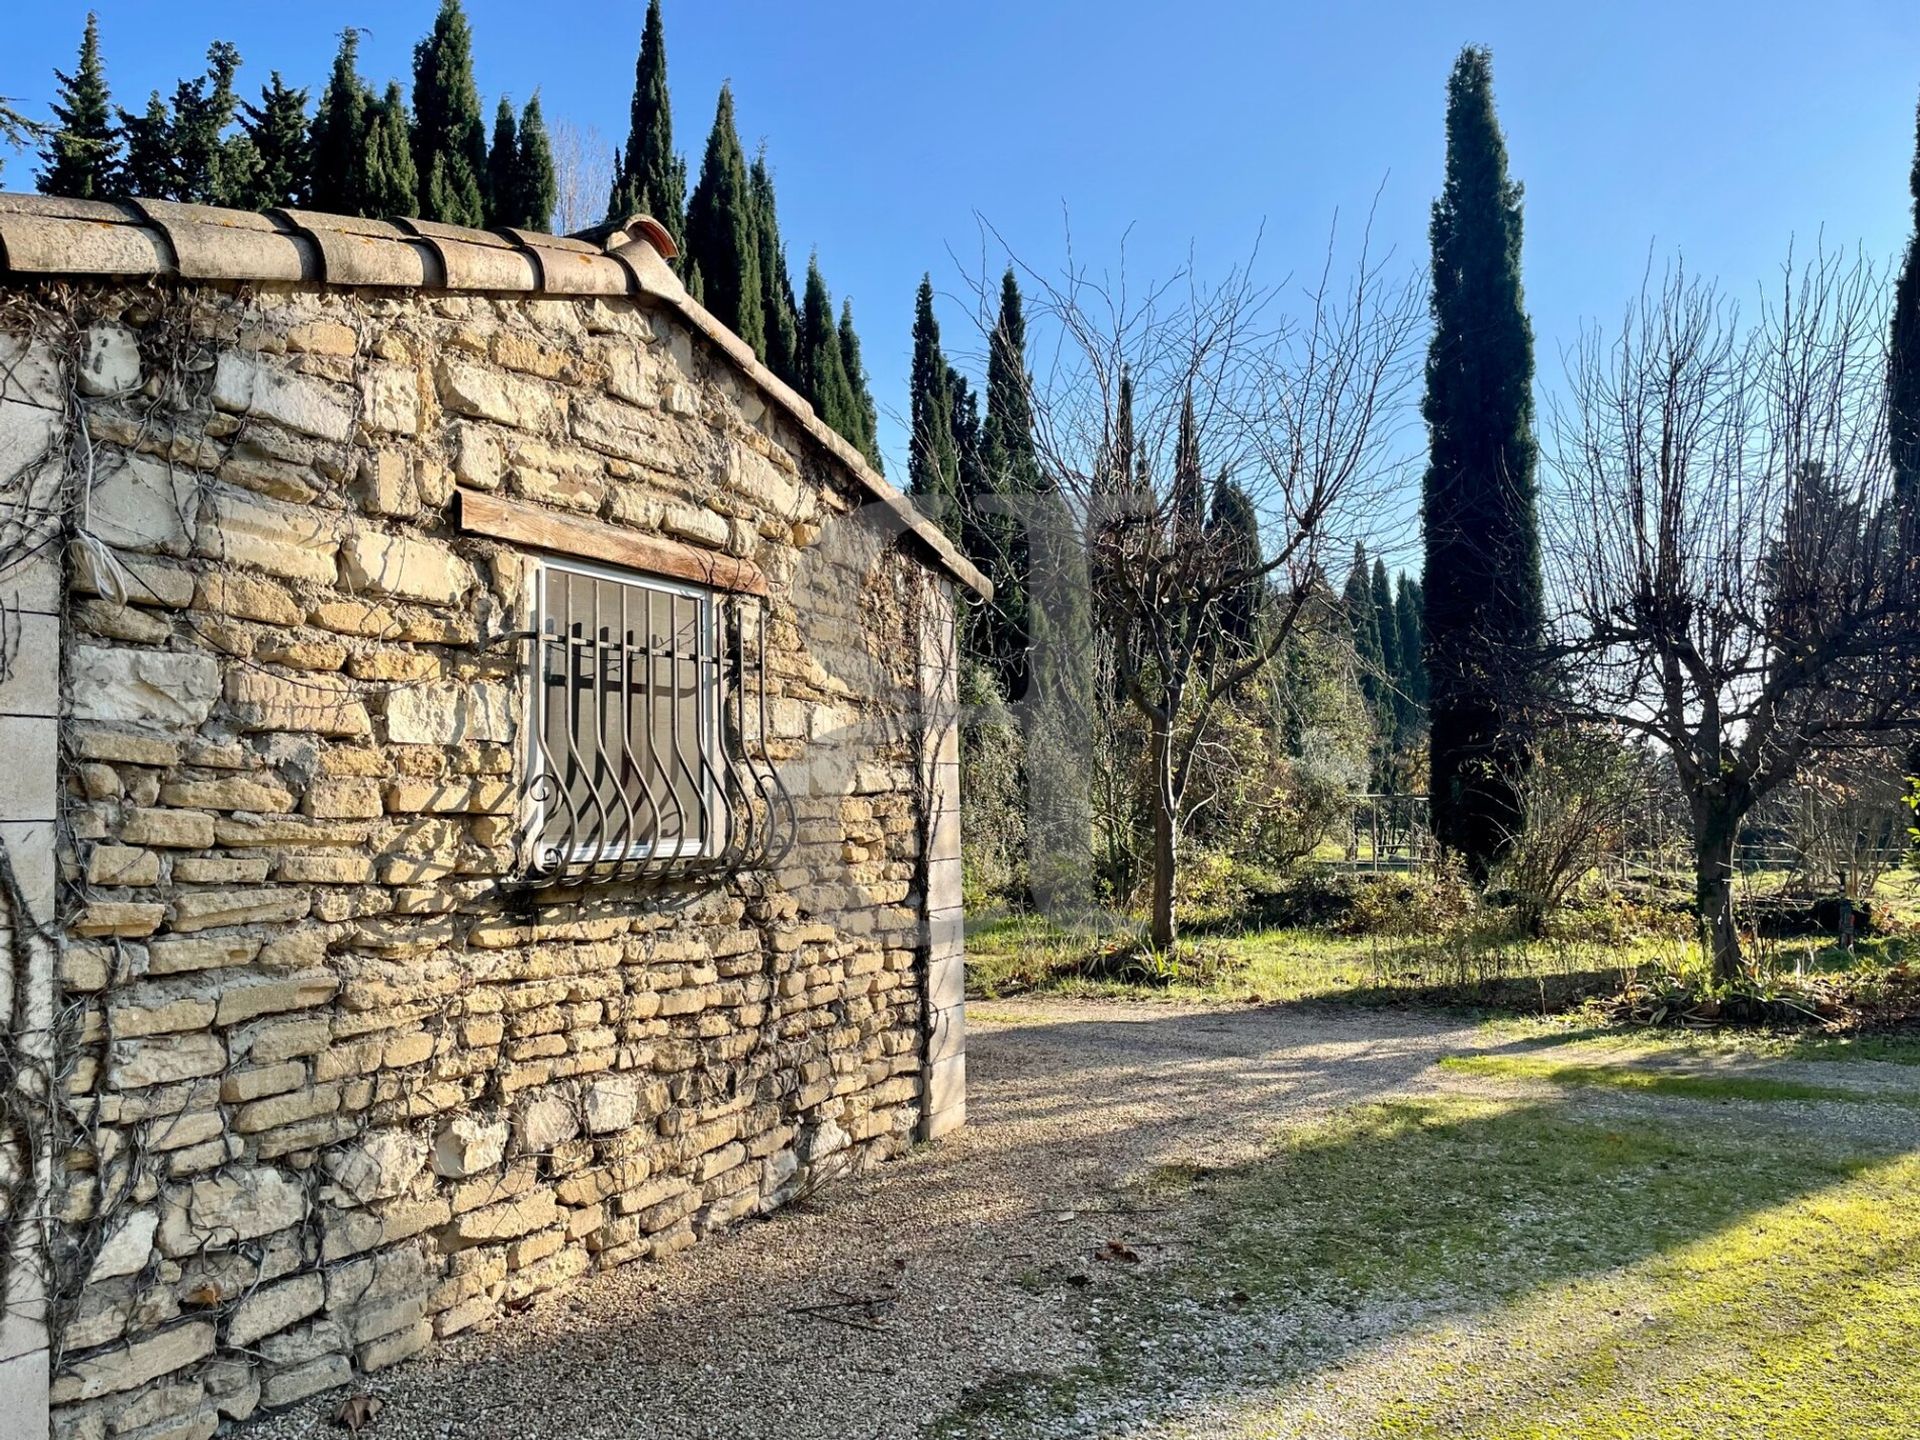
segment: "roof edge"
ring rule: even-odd
[[[667,262],[677,251],[664,226],[640,214],[563,237],[516,229],[479,230],[412,219],[376,220],[288,208],[261,213],[158,200],[91,201],[0,191],[0,277],[169,278],[193,283],[302,282],[337,288],[373,288],[578,298],[623,295],[671,310],[730,359],[752,385],[838,463],[923,546],[940,569],[983,599],[992,599],[992,585],[927,515],[816,414],[809,402],[771,372],[748,345],[690,296]]]

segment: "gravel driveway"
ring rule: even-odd
[[[634,1265],[542,1298],[535,1308],[381,1376],[386,1408],[366,1434],[374,1440],[562,1437],[902,1440],[945,1411],[970,1387],[1016,1372],[1055,1372],[1091,1354],[1067,1320],[1059,1286],[1022,1283],[1037,1275],[1098,1271],[1095,1251],[1117,1238],[1151,1260],[1178,1242],[1178,1216],[1144,1209],[1115,1213],[1119,1187],[1163,1164],[1224,1165],[1252,1157],[1281,1120],[1412,1088],[1440,1055],[1469,1045],[1473,1030],[1437,1016],[1328,1010],[1187,1008],[1160,1005],[1025,1002],[981,1005],[971,1018],[969,1128],[770,1218],[713,1238],[670,1263]],[[255,1426],[254,1436],[340,1435],[326,1424],[338,1397],[324,1397]],[[870,1309],[847,1300],[891,1296]]]

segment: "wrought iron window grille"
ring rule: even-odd
[[[528,692],[518,846],[524,880],[538,886],[661,882],[690,877],[719,877],[778,864],[794,843],[796,808],[768,753],[766,679],[767,605],[761,597],[714,591],[578,562],[549,559],[536,569],[534,628],[508,636],[528,649]]]

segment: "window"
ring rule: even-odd
[[[791,831],[791,806],[765,751],[764,628],[760,602],[682,583],[556,558],[538,566],[529,691],[526,829],[531,877],[537,880],[635,879],[772,862]]]

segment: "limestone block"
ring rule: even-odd
[[[344,442],[352,436],[353,409],[339,390],[318,379],[274,369],[267,358],[227,349],[217,358],[211,399],[218,408],[232,412],[257,414],[278,422],[295,431],[329,441]]]
[[[362,1373],[373,1373],[397,1363],[423,1350],[434,1338],[431,1323],[424,1317],[403,1328],[389,1333],[361,1345],[356,1352],[356,1358]]]
[[[0,1440],[46,1440],[49,1405],[49,1352],[43,1345],[32,1350],[0,1359]]]
[[[292,809],[294,802],[293,794],[282,786],[243,776],[227,776],[208,780],[174,781],[161,785],[159,800],[165,806],[208,810],[286,813]]]
[[[585,1125],[589,1133],[602,1134],[629,1129],[636,1121],[638,1110],[638,1091],[636,1082],[628,1077],[607,1077],[594,1082],[587,1088],[584,1104]]]
[[[570,1096],[549,1094],[525,1100],[516,1110],[513,1125],[517,1152],[546,1153],[578,1135],[581,1127],[580,1114]]]
[[[439,542],[363,531],[352,535],[340,549],[340,574],[342,584],[353,591],[410,598],[437,604],[450,604],[460,599],[475,583],[474,569]]]
[[[551,1193],[545,1190],[536,1191],[498,1204],[483,1207],[453,1218],[441,1235],[445,1248],[454,1249],[514,1238],[559,1224],[563,1217]]]
[[[258,889],[197,891],[180,894],[173,903],[170,922],[175,933],[189,933],[219,927],[259,923],[275,923],[301,919],[311,908],[311,894],[300,889],[260,888]]]
[[[109,1028],[113,1035],[121,1039],[202,1029],[213,1023],[214,1002],[206,988],[191,983],[157,981],[118,988],[111,998],[107,1016]]]
[[[211,1355],[215,1347],[215,1329],[211,1323],[196,1321],[172,1327],[125,1347],[71,1362],[52,1383],[50,1397],[54,1406],[68,1405],[133,1388],[185,1368]]]
[[[248,976],[221,989],[215,1023],[222,1026],[236,1024],[264,1015],[309,1008],[326,1003],[338,992],[338,978],[326,971],[307,971],[278,976]]]
[[[199,1374],[207,1395],[214,1401],[219,1414],[233,1420],[245,1420],[253,1414],[259,1403],[261,1387],[256,1367],[247,1361],[238,1359],[219,1359],[203,1367]]]
[[[487,681],[466,684],[448,682],[399,687],[389,693],[386,702],[387,738],[393,744],[453,745],[473,741],[499,743],[511,742],[516,730],[511,691],[505,685]]]
[[[436,382],[442,404],[452,413],[482,418],[531,431],[550,431],[565,415],[565,403],[559,392],[538,383],[445,356],[436,367]]]
[[[154,1239],[159,1217],[154,1209],[141,1209],[126,1215],[113,1224],[88,1273],[86,1284],[90,1286],[111,1278],[136,1274],[147,1265],[152,1256]]]
[[[0,333],[0,403],[13,403],[59,411],[65,404],[64,366],[59,352],[46,340],[13,333]]]
[[[421,407],[418,383],[413,371],[393,366],[374,366],[369,371],[362,385],[363,419],[369,428],[396,434],[414,435],[421,429]]]
[[[226,1048],[217,1036],[202,1034],[168,1035],[115,1041],[109,1048],[107,1079],[111,1089],[132,1090],[218,1074],[227,1064]]]
[[[150,728],[196,728],[208,717],[219,694],[219,666],[213,656],[79,644],[73,648],[70,667],[73,718]]]
[[[349,681],[344,676],[322,673],[303,674],[296,678],[285,678],[253,668],[230,669],[225,680],[225,697],[246,728],[257,730],[282,730],[336,737],[364,735],[372,729],[366,707]]]
[[[214,818],[209,814],[171,809],[137,808],[126,811],[120,827],[120,839],[132,845],[168,848],[197,849],[213,846],[215,837]]]
[[[116,548],[129,551],[184,556],[190,553],[198,519],[199,482],[192,472],[142,454],[120,454],[104,464],[95,481],[86,512],[88,529],[95,537]]]
[[[55,716],[60,710],[59,677],[60,624],[56,615],[36,613],[7,613],[6,648],[0,657],[0,715]]]
[[[260,570],[285,578],[330,584],[335,578],[339,538],[338,524],[331,514],[314,506],[282,503],[243,492],[209,487],[204,492],[194,542],[194,554]]]
[[[325,1280],[319,1273],[307,1273],[251,1292],[234,1310],[228,1324],[226,1345],[233,1348],[250,1348],[263,1338],[285,1329],[317,1313],[325,1303]]]
[[[283,587],[270,580],[243,572],[214,572],[194,576],[193,608],[215,614],[280,626],[298,626],[305,614]]]
[[[120,845],[100,844],[93,847],[87,858],[86,878],[89,884],[107,886],[134,886],[143,887],[156,885],[160,878],[159,857],[154,851]]]
[[[331,1179],[361,1205],[394,1196],[404,1192],[427,1163],[429,1147],[425,1138],[403,1130],[382,1130],[373,1132],[344,1149],[328,1153],[323,1163]]]
[[[497,1167],[503,1159],[510,1129],[504,1120],[489,1120],[465,1114],[447,1121],[435,1137],[432,1148],[432,1165],[436,1174],[449,1178],[467,1178]]]
[[[499,445],[483,428],[464,424],[456,431],[454,473],[461,484],[484,490],[498,489],[504,472],[504,463]]]
[[[84,335],[78,366],[77,381],[82,394],[93,396],[114,396],[130,393],[139,387],[141,379],[141,360],[135,334],[129,327],[114,321],[91,326]]]
[[[261,1388],[261,1403],[270,1408],[290,1405],[326,1390],[349,1383],[352,1378],[352,1362],[344,1355],[329,1354],[285,1369],[275,1369],[266,1375]]]
[[[169,975],[247,964],[261,949],[259,938],[244,936],[197,936],[190,938],[160,938],[149,943],[147,972],[152,975]],[[176,879],[179,867],[183,862],[176,862]]]
[[[199,1179],[186,1188],[167,1193],[157,1236],[162,1253],[178,1258],[205,1246],[224,1248],[301,1224],[307,1214],[307,1196],[300,1181],[275,1169],[253,1166],[227,1174]]]

